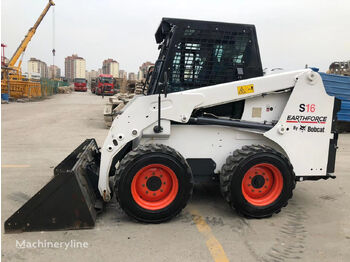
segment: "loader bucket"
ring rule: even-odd
[[[43,188],[30,199],[7,220],[4,225],[5,233],[28,231],[83,229],[94,227],[97,214],[102,205],[97,205],[102,203],[98,193],[97,183],[98,181],[98,170],[100,159],[100,154],[95,139],[87,139],[54,169],[54,176]]]

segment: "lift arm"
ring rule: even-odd
[[[26,50],[27,46],[34,34],[35,34],[36,30],[52,5],[53,6],[56,4],[51,0],[49,0],[49,1],[45,8],[37,20],[33,27],[30,28],[27,34],[19,46],[16,51],[13,55],[8,64],[8,67],[15,67],[15,65],[21,55]]]

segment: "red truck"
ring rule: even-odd
[[[113,76],[108,74],[100,74],[96,81],[96,88],[95,92],[97,95],[101,95],[102,93],[105,95],[114,95],[114,85]]]
[[[74,81],[74,90],[77,91],[81,91],[86,92],[87,90],[87,83],[86,79],[82,78],[75,78]]]

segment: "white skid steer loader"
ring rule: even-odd
[[[263,76],[257,40],[254,26],[248,25],[198,21],[164,18],[155,35],[161,51],[151,76],[147,76],[147,94],[136,96],[127,104],[115,119],[102,148],[98,148],[94,139],[88,139],[55,168],[55,177],[5,222],[5,232],[90,228],[94,226],[97,213],[103,208],[103,203],[110,201],[113,192],[122,209],[131,217],[142,222],[159,223],[170,219],[178,214],[186,205],[191,196],[194,183],[206,182],[219,183],[223,197],[239,213],[249,217],[264,218],[280,211],[292,196],[296,181],[333,178],[337,140],[337,134],[335,130],[336,113],[339,108],[339,101],[326,93],[322,79],[318,73],[308,69]]]

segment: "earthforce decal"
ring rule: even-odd
[[[293,130],[302,132],[311,132],[324,133],[325,131],[325,127],[310,126],[305,124],[325,124],[327,120],[327,116],[315,116],[293,115],[289,115],[288,114],[286,123],[297,123],[301,124],[298,126],[293,126]],[[314,104],[300,104],[299,107],[299,112],[314,113],[316,110],[316,105]]]
[[[325,124],[327,119],[327,117],[325,116],[309,116],[293,115],[289,115],[288,114],[286,123],[294,123],[311,124]]]
[[[250,93],[254,93],[254,86],[253,84],[249,84],[251,85],[239,86],[237,87],[238,95],[242,95]]]

